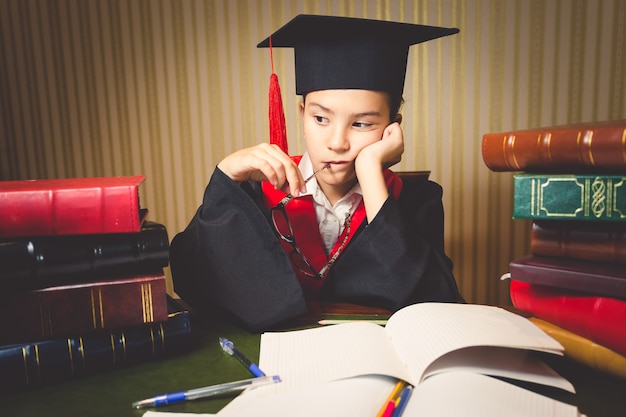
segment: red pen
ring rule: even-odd
[[[395,409],[396,403],[395,401],[389,401],[386,406],[381,416],[382,417],[391,417]]]
[[[396,383],[391,393],[388,397],[383,406],[377,415],[377,417],[390,417],[394,410],[395,410],[396,404],[402,391],[406,384],[407,383],[401,380]]]

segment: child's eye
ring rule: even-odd
[[[314,116],[314,117],[317,123],[319,123],[323,124],[328,123],[328,119],[325,117],[317,115]]]
[[[354,127],[362,129],[366,129],[372,126],[373,125],[372,123],[362,122],[357,122],[353,123],[353,125]]]

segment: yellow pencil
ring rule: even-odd
[[[382,417],[385,412],[388,408],[389,403],[391,402],[395,404],[397,398],[399,393],[402,391],[406,383],[405,381],[401,380],[399,380],[395,385],[392,391],[384,403],[377,415],[377,417]]]

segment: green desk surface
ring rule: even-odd
[[[4,416],[39,416],[106,417],[142,416],[145,411],[131,408],[132,402],[160,394],[205,386],[223,382],[251,377],[247,370],[234,358],[224,353],[219,345],[218,337],[222,336],[230,339],[253,360],[258,359],[260,336],[223,323],[212,323],[205,319],[195,318],[192,324],[197,346],[194,350],[182,356],[133,366],[78,379],[55,385],[43,387],[0,398],[0,414]],[[559,358],[551,362],[552,366],[575,385],[577,392],[574,401],[588,417],[623,417],[626,409],[626,381],[611,378],[565,359]],[[203,413],[215,413],[232,399],[233,395],[180,403],[153,409],[160,411]],[[295,328],[311,326],[321,317],[348,317],[345,312],[334,310],[330,315],[321,311],[314,311],[311,316],[295,324]],[[381,318],[381,311],[369,312],[357,311],[357,317]]]

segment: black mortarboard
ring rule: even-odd
[[[261,47],[270,47],[270,38],[272,47],[294,47],[296,84],[296,94],[303,94],[311,91],[331,89],[361,89],[387,91],[395,95],[402,95],[403,90],[409,49],[411,45],[457,33],[459,29],[356,18],[312,15],[298,15],[269,37],[256,46]]]

